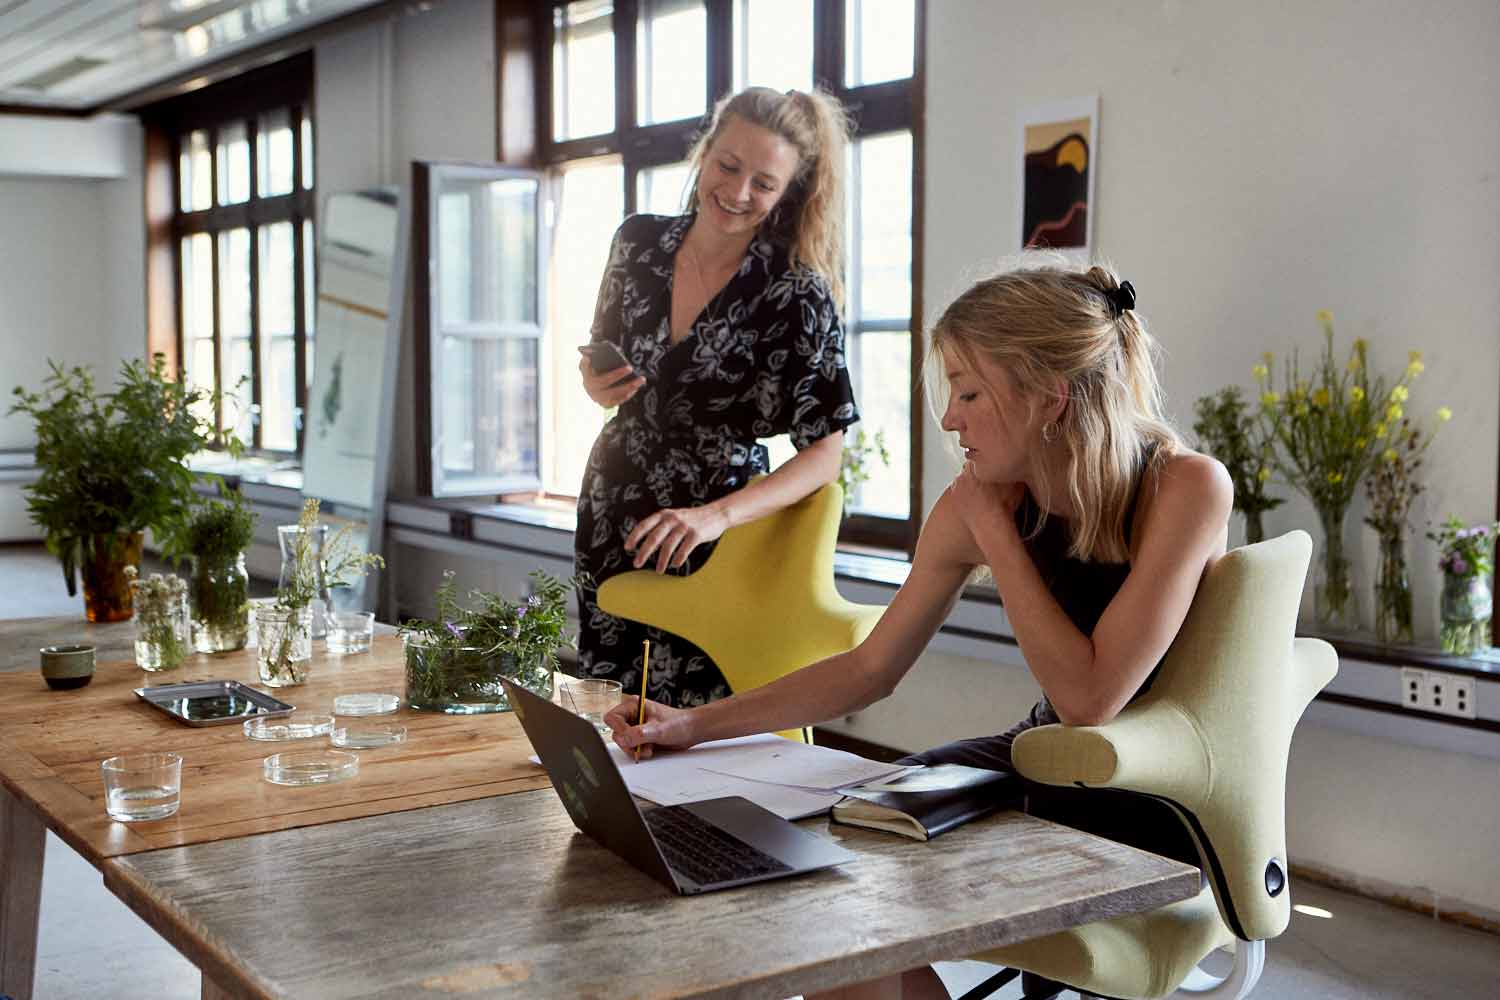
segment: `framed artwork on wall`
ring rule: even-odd
[[[1018,212],[1021,222],[1020,249],[1057,251],[1070,258],[1088,261],[1093,244],[1099,97],[1090,97],[1037,104],[1021,110],[1018,141],[1019,171]]]

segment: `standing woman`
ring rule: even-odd
[[[595,373],[587,357],[579,364],[586,392],[599,406],[618,409],[594,443],[579,492],[575,568],[592,579],[580,592],[580,674],[620,680],[628,690],[639,684],[643,638],[651,638],[650,698],[671,705],[693,707],[731,694],[718,668],[701,649],[675,636],[609,615],[597,606],[597,585],[619,572],[650,566],[658,572],[688,573],[700,567],[725,529],[784,509],[835,479],[841,467],[843,430],[858,419],[845,361],[842,323],[844,179],[848,126],[842,106],[826,94],[753,87],[719,102],[707,130],[690,153],[695,179],[689,213],[679,217],[633,215],[617,229],[598,299],[590,339],[616,346],[629,364]],[[769,475],[768,453],[759,439],[789,433],[798,455]]]

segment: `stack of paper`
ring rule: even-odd
[[[660,805],[673,805],[726,796],[742,796],[789,820],[824,813],[843,796],[837,789],[903,773],[910,768],[868,760],[846,752],[792,741],[769,734],[704,743],[682,752],[660,752],[638,762],[612,744],[609,748],[631,793]]]

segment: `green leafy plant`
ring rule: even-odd
[[[1463,579],[1488,577],[1492,569],[1492,551],[1497,533],[1500,529],[1500,522],[1491,522],[1468,526],[1456,516],[1451,516],[1437,529],[1427,531],[1427,537],[1436,543],[1440,553],[1439,568],[1447,576]]]
[[[54,361],[40,393],[16,386],[11,413],[26,413],[35,420],[35,460],[42,474],[26,491],[30,516],[44,531],[48,550],[60,559],[70,595],[75,592],[75,573],[85,541],[94,536],[150,530],[166,538],[180,531],[192,503],[194,475],[184,462],[189,455],[220,442],[237,455],[238,440],[219,440],[197,411],[217,404],[218,395],[189,387],[184,377],[169,378],[164,356],[157,354],[149,364],[139,360],[123,363],[114,392],[98,394],[92,373],[84,367],[65,368]]]
[[[876,431],[873,436],[868,436],[862,428],[854,432],[853,436],[846,439],[842,454],[838,483],[842,487],[844,513],[847,517],[850,501],[856,489],[871,478],[871,469],[874,459],[878,458],[882,466],[889,467],[891,460],[883,431]]]
[[[558,667],[557,650],[572,643],[565,635],[568,595],[580,585],[581,576],[564,581],[537,570],[531,573],[532,593],[522,601],[509,601],[500,595],[476,590],[468,595],[474,606],[466,608],[459,602],[454,576],[450,570],[435,593],[436,613],[431,620],[413,619],[399,628],[408,643],[406,672],[409,702],[415,707],[432,707],[478,695],[482,701],[504,698],[497,684],[497,669],[522,686],[537,692],[549,690],[552,672]]]
[[[1200,448],[1220,461],[1230,475],[1234,488],[1234,508],[1242,512],[1246,520],[1248,544],[1260,541],[1265,537],[1260,523],[1262,515],[1284,503],[1283,499],[1269,495],[1267,488],[1272,476],[1272,442],[1256,413],[1242,396],[1238,386],[1229,386],[1212,395],[1201,397],[1195,403],[1196,419],[1192,429],[1198,436]]]
[[[175,561],[191,556],[195,561],[192,583],[194,614],[198,626],[214,630],[214,642],[227,644],[230,649],[243,645],[248,612],[248,580],[238,559],[252,542],[258,515],[247,507],[239,491],[221,487],[221,498],[201,502],[192,513],[183,530],[164,547],[169,557]]]

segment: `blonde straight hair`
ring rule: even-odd
[[[1017,391],[1050,394],[1061,384],[1067,399],[1050,446],[1067,448],[1065,489],[1076,513],[1068,553],[1072,558],[1126,563],[1125,519],[1147,457],[1155,469],[1183,447],[1180,436],[1165,418],[1156,367],[1157,345],[1134,308],[1116,308],[1117,274],[1102,264],[1083,271],[1056,266],[1028,267],[980,280],[948,306],[934,329],[930,360],[941,366],[943,356],[950,351],[972,366],[981,357],[1007,374]],[[1044,520],[1048,496],[1037,497]],[[1042,482],[1044,493],[1055,485]]]
[[[791,265],[804,266],[825,278],[839,307],[844,306],[844,209],[845,165],[850,129],[847,113],[837,99],[822,91],[779,91],[764,87],[751,87],[717,102],[708,126],[690,150],[691,176],[688,188],[690,209],[697,210],[697,184],[704,158],[731,117],[762,127],[790,143],[800,157],[796,175],[762,228],[763,235],[788,247]]]

